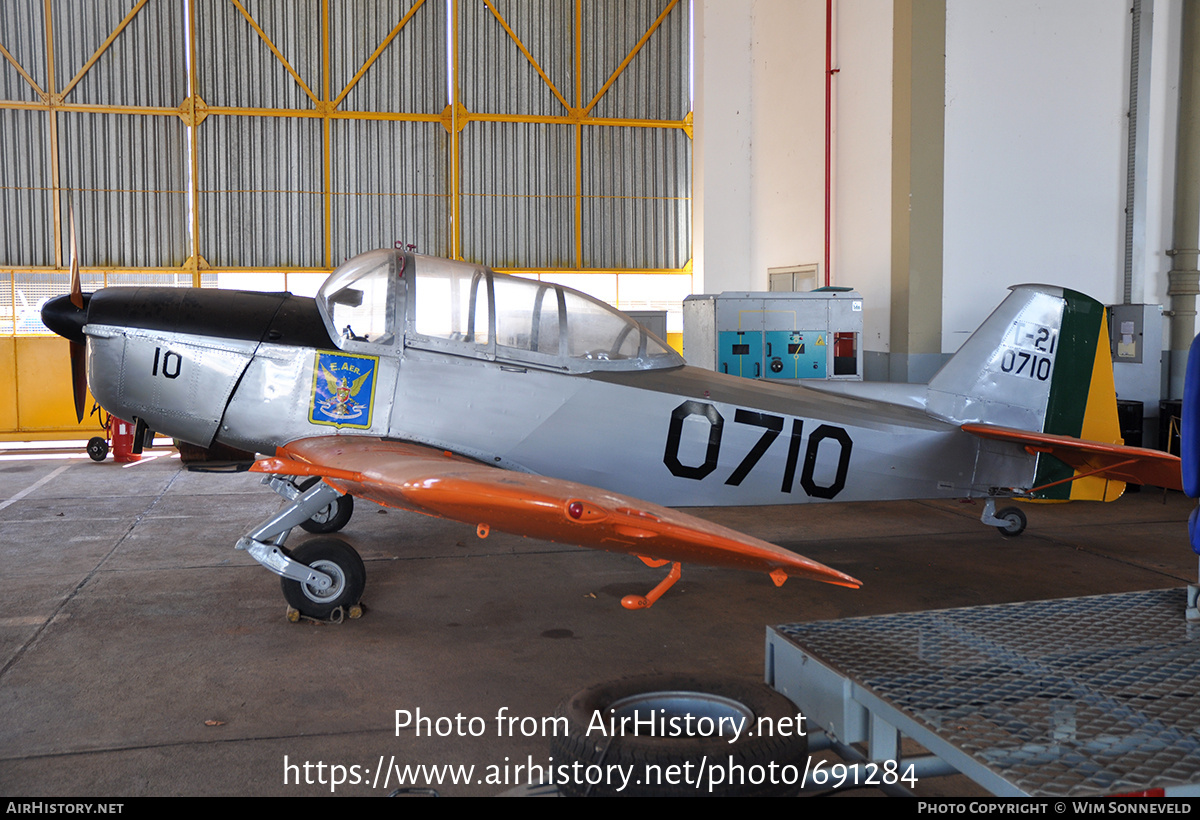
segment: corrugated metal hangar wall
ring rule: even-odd
[[[76,212],[85,289],[136,283],[239,286],[312,293],[327,272],[351,255],[396,243],[579,285],[582,273],[597,275],[594,293],[619,302],[618,287],[640,294],[667,275],[680,296],[690,291],[691,203],[690,4],[676,0],[482,0],[297,0],[283,4],[256,0],[8,0],[0,5],[0,179],[0,383],[15,386],[0,402],[0,432],[34,434],[75,427],[57,339],[24,337],[43,331],[36,313],[41,300],[67,290],[69,202]]]

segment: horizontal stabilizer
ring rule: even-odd
[[[298,440],[279,449],[278,458],[259,461],[252,471],[295,474],[298,466],[307,466],[307,474],[323,474],[327,482],[339,490],[385,505],[477,525],[481,535],[492,529],[556,542],[661,559],[767,572],[779,583],[782,575],[800,577],[853,588],[862,586],[859,580],[780,547],[673,509],[572,482],[500,469],[430,447],[402,442],[344,436],[330,436]]]
[[[1022,444],[1028,452],[1052,455],[1076,471],[1076,478],[1093,476],[1106,479],[1182,490],[1181,462],[1178,457],[1162,451],[1084,440],[1068,436],[1027,431],[991,425],[971,423],[962,425],[963,431],[982,438]]]

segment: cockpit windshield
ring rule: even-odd
[[[385,249],[362,254],[349,260],[331,274],[319,290],[317,301],[333,337],[344,347],[354,347],[345,343],[387,344],[395,339],[395,319],[394,296],[399,275],[403,267],[403,256],[397,251]]]

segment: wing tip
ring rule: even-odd
[[[857,590],[863,586],[862,582],[847,575],[847,580],[833,580],[827,581],[827,583]]]
[[[804,567],[795,573],[812,580],[853,589],[859,589],[864,585],[860,580],[834,569],[820,565],[819,570],[811,567]],[[789,577],[788,571],[780,566],[767,573],[777,587],[782,586]]]

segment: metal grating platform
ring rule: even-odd
[[[1200,795],[1200,624],[1185,622],[1186,590],[1175,589],[786,625],[767,629],[767,682],[791,698],[808,718],[844,743],[866,743],[871,760],[895,759],[901,734],[909,737],[996,795],[1083,796],[1162,788],[1170,795]]]

